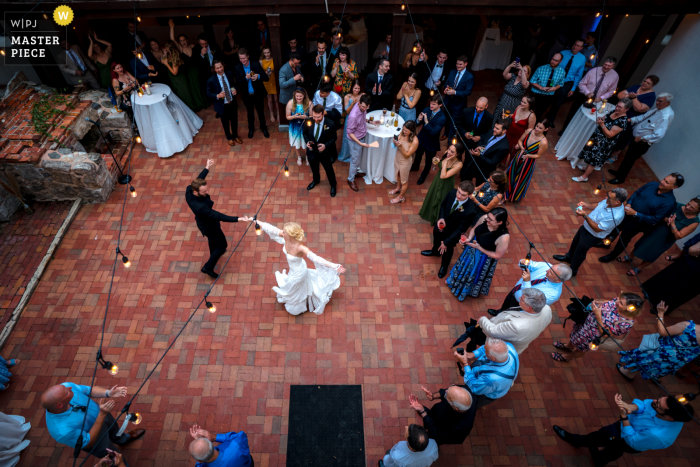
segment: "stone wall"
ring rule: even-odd
[[[96,113],[99,120],[93,119],[99,122],[103,132],[111,137],[112,141],[131,141],[133,134],[131,127],[131,120],[126,112],[119,112],[115,110],[108,93],[98,90],[90,90],[79,93],[79,99],[92,102],[92,108],[96,110]]]

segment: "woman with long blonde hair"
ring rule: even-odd
[[[199,85],[194,76],[185,69],[185,64],[178,49],[177,44],[173,41],[167,40],[163,49],[162,63],[168,70],[173,91],[192,111],[196,112],[209,106],[203,98],[199,89]]]
[[[303,88],[297,87],[293,93],[293,98],[286,104],[286,117],[289,123],[289,138],[290,146],[296,149],[298,156],[297,165],[302,166],[302,158],[306,153],[306,142],[303,136],[303,125],[305,120],[309,118],[308,111],[310,103],[307,93]],[[309,165],[308,156],[306,159],[306,165]]]
[[[340,281],[338,276],[346,271],[342,265],[331,263],[311,252],[305,244],[306,236],[301,226],[297,223],[291,222],[285,223],[282,230],[268,223],[257,221],[260,226],[270,237],[274,241],[282,245],[290,268],[289,273],[284,270],[275,272],[276,279],[278,286],[271,288],[277,295],[278,302],[283,303],[287,311],[293,315],[299,315],[308,310],[319,315],[323,313],[325,305],[329,302],[333,291],[340,287]],[[308,269],[306,264],[305,257],[313,262],[317,269]]]

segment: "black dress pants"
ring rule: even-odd
[[[563,84],[554,94],[554,98],[549,111],[546,118],[553,123],[557,115],[560,108],[563,104],[567,98],[568,93],[572,90],[573,85],[573,81],[570,81]],[[537,116],[538,120],[542,118]]]
[[[537,121],[541,120],[550,106],[554,101],[554,94],[550,95],[539,94],[537,93],[532,93],[533,98],[534,97],[535,101],[532,109],[535,114]]]
[[[514,290],[513,288],[505,298],[500,309],[498,311],[499,313],[505,310],[512,308],[518,307],[520,306],[518,301],[515,297],[514,294]]]
[[[432,250],[434,254],[439,254],[438,250],[442,241],[444,241],[452,233],[445,230],[441,232],[437,226],[436,222],[433,233],[433,245]],[[441,268],[448,268],[452,258],[455,249],[455,245],[446,245],[446,250],[441,256]]]
[[[324,166],[323,167],[331,187],[335,187],[337,183],[332,163],[329,157],[321,156],[317,154],[310,155],[308,150],[307,155],[312,173],[313,177],[313,182],[317,184],[320,183],[320,165]]]
[[[117,436],[120,426],[115,420],[111,414],[107,414],[104,421],[96,442],[92,447],[81,449],[87,453],[91,453],[95,458],[100,459],[108,455],[107,449],[118,452],[121,452],[115,445],[114,443],[124,444],[129,439],[127,435]],[[124,464],[128,467],[128,464],[125,457],[123,457]]]
[[[582,447],[588,447],[593,448],[593,462],[596,467],[603,466],[620,458],[625,453],[636,453],[640,452],[630,447],[627,443],[621,436],[621,422],[616,422],[594,432],[584,435],[571,434],[571,440],[572,444]],[[599,446],[603,448],[603,451],[598,451]]]
[[[208,244],[210,252],[210,257],[203,267],[205,270],[213,271],[219,259],[225,252],[228,246],[226,238],[220,227],[219,226],[218,231],[215,230],[207,233],[201,232],[208,240]]]
[[[634,216],[625,216],[624,220],[619,224],[618,228],[620,235],[614,247],[609,255],[612,257],[617,257],[623,252],[625,248],[631,253],[632,249],[630,245],[631,240],[639,233],[645,234],[653,230],[656,226],[640,220]],[[617,231],[613,230],[613,234]]]
[[[489,177],[490,173],[495,170],[495,167],[483,162],[479,163],[479,158],[477,157],[472,160],[470,155],[466,155],[465,164],[460,173],[460,180],[462,181],[475,179],[475,186],[479,186],[486,181],[485,177]],[[472,161],[467,163],[468,160]]]
[[[249,95],[251,94],[242,94],[242,99],[246,108],[249,131],[254,131],[255,117],[255,111],[258,115],[260,130],[267,130],[265,118],[265,96],[257,94]]]
[[[410,171],[419,171],[423,156],[425,153],[426,158],[424,167],[419,177],[425,179],[428,175],[432,164],[432,160],[435,156],[437,151],[426,151],[422,145],[419,146],[415,153],[413,162]]]
[[[565,256],[570,259],[570,266],[572,270],[572,273],[576,274],[579,268],[585,260],[588,250],[601,242],[601,238],[594,236],[583,226],[581,226],[571,243],[569,251],[567,252]]]
[[[238,121],[237,104],[235,100],[228,104],[224,104],[224,108],[223,113],[220,117],[221,123],[222,123],[226,139],[230,141],[238,138]]]
[[[617,174],[616,178],[621,181],[624,182],[629,173],[636,161],[640,158],[649,150],[650,146],[649,144],[643,141],[636,142],[632,140],[625,155],[624,159],[617,170]]]

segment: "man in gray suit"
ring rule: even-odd
[[[83,53],[77,45],[71,45],[67,40],[63,40],[59,43],[63,50],[58,55],[57,59],[61,70],[68,84],[73,85],[78,85],[81,81],[88,84],[93,89],[99,89],[100,85],[94,75],[96,69],[90,60],[86,58]]]
[[[304,82],[304,78],[301,72],[301,68],[300,64],[301,58],[300,54],[292,51],[289,55],[289,61],[280,68],[279,75],[280,92],[279,99],[279,104],[281,109],[280,114],[280,124],[288,124],[286,117],[286,107],[288,103],[293,97],[294,90]]]

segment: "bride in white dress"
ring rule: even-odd
[[[319,315],[323,313],[325,305],[329,302],[333,291],[340,286],[339,275],[346,271],[342,265],[331,263],[311,252],[308,247],[304,245],[305,235],[300,225],[296,223],[285,223],[283,231],[267,223],[258,221],[258,223],[273,241],[282,244],[290,269],[288,275],[286,270],[274,272],[278,286],[271,288],[277,295],[278,302],[283,303],[287,311],[293,315],[299,315],[308,310]],[[312,261],[317,269],[308,269],[304,256]]]

